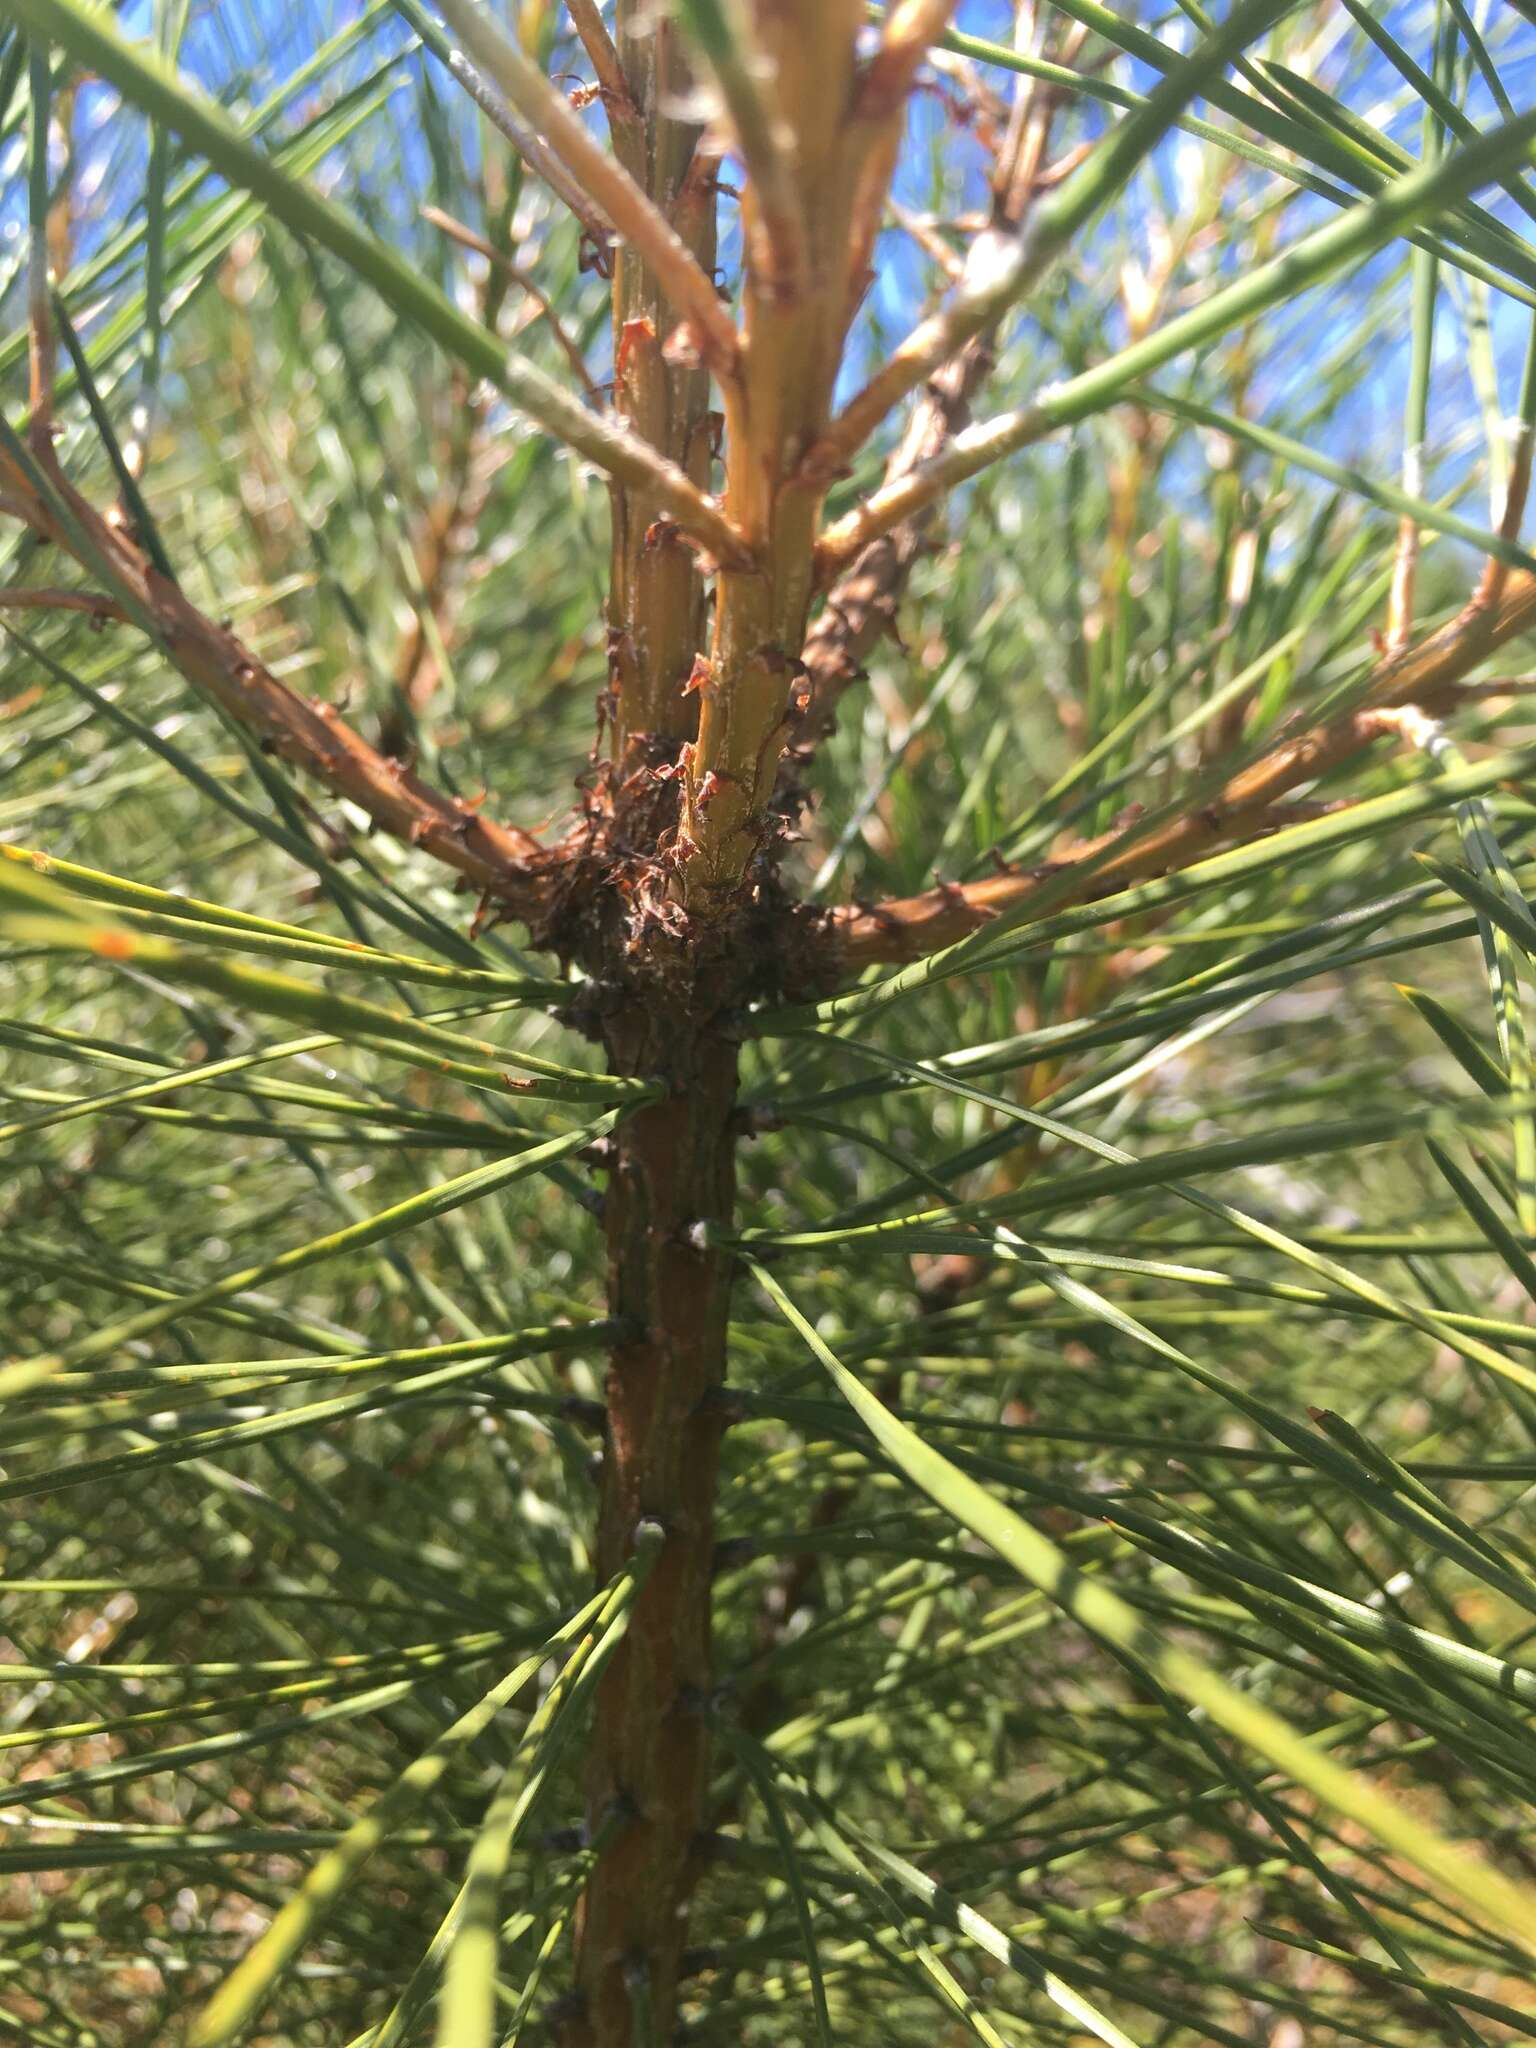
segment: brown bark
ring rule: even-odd
[[[930,512],[908,521],[863,549],[830,592],[802,647],[801,661],[809,691],[791,745],[785,752],[780,778],[791,780],[834,728],[841,696],[864,675],[863,663],[884,636],[895,633],[897,613],[911,569],[929,545],[934,516]],[[973,342],[932,380],[885,472],[889,482],[928,459],[969,422],[971,398],[993,367],[989,343],[984,339]]]
[[[588,809],[596,868],[609,864],[593,926],[599,972],[628,991],[624,1006],[600,1022],[611,1069],[665,1079],[669,1094],[621,1127],[613,1142],[606,1209],[609,1305],[634,1333],[611,1350],[595,1563],[600,1584],[622,1567],[642,1518],[660,1522],[667,1540],[597,1692],[587,1767],[588,1826],[603,1844],[583,1899],[577,1933],[574,1994],[559,2033],[564,2048],[629,2048],[634,2039],[671,2039],[688,1903],[707,1786],[713,1512],[722,1417],[707,1397],[724,1381],[731,1265],[690,1241],[690,1225],[732,1213],[737,1048],[705,1023],[691,993],[697,963],[666,961],[656,899],[669,893],[652,855],[677,817],[675,787],[658,779],[697,730],[698,698],[685,689],[707,633],[701,564],[652,494],[622,483],[614,488],[608,621],[610,753]],[[621,0],[612,43],[593,9],[575,15],[608,101],[614,150],[707,274],[715,259],[714,164],[684,113],[693,85],[678,28],[641,0]],[[613,250],[614,409],[706,490],[713,458],[708,374],[687,346],[682,321],[638,249],[622,239]]]
[[[613,758],[621,776],[670,758],[697,727],[697,702],[683,690],[705,637],[704,584],[698,560],[652,492],[617,484],[614,490],[608,612]],[[629,115],[611,126],[615,151],[706,273],[714,266],[716,229],[713,162],[698,155],[699,127],[675,115],[694,89],[678,28],[640,0],[624,0],[618,11],[617,59],[623,70]],[[685,324],[639,251],[622,240],[615,249],[612,313],[615,409],[627,424],[707,491],[712,463],[708,373],[675,345]]]
[[[595,1563],[600,1584],[621,1568],[642,1518],[659,1521],[667,1539],[597,1692],[587,1766],[588,1826],[603,1845],[583,1898],[577,1933],[574,1994],[559,2033],[564,2048],[629,2048],[634,2039],[670,2040],[710,1759],[704,1704],[711,1683],[710,1592],[721,1414],[706,1398],[724,1381],[730,1262],[691,1243],[690,1225],[732,1213],[737,1047],[700,1021],[689,962],[659,958],[670,943],[642,907],[667,890],[649,857],[676,816],[676,789],[655,779],[697,730],[697,698],[684,689],[707,634],[701,564],[651,494],[624,484],[613,489],[607,713],[612,723],[609,759],[588,810],[598,868],[611,859],[593,927],[600,972],[628,991],[625,1006],[600,1022],[611,1069],[665,1079],[669,1094],[621,1127],[613,1142],[606,1209],[609,1305],[634,1333],[611,1350]],[[699,152],[699,127],[680,115],[693,87],[677,27],[640,0],[621,0],[613,44],[594,14],[576,19],[607,92],[615,152],[707,273],[715,260],[714,161]],[[682,323],[638,249],[622,240],[613,251],[614,409],[706,490],[713,457],[708,375],[682,341]],[[625,916],[614,897],[643,848]]]
[[[721,1409],[711,1398],[724,1381],[731,1272],[729,1256],[697,1247],[691,1226],[730,1217],[733,1201],[736,1044],[668,1005],[635,1001],[604,1033],[616,1071],[667,1076],[672,1092],[621,1128],[614,1147],[606,1211],[610,1305],[636,1332],[612,1350],[606,1388],[609,1425],[602,1468],[596,1566],[599,1581],[609,1580],[631,1551],[636,1523],[652,1517],[666,1529],[666,1547],[637,1601],[625,1641],[603,1677],[597,1696],[588,1767],[588,1820],[609,1837],[587,1888],[578,1937],[575,2003],[563,2036],[567,2048],[629,2048],[634,2039],[670,2040],[709,1771],[710,1597]],[[649,2029],[634,2024],[637,2003],[647,2010]]]

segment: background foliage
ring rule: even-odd
[[[690,2017],[720,2041],[1498,2042],[1532,2036],[1533,1946],[1308,1785],[1287,1759],[1190,1702],[1165,1660],[1187,1653],[1510,1882],[1533,1880],[1536,1150],[1526,1035],[1531,730],[1515,683],[1467,702],[1435,761],[1404,741],[1350,762],[1307,815],[1191,878],[996,941],[980,969],[882,983],[854,1014],[776,1013],[749,1045],[740,1235],[761,1279],[737,1292],[718,1586],[718,1837],[695,1907]],[[10,612],[0,704],[0,850],[42,854],[75,906],[14,899],[1,1046],[6,1376],[1,2030],[41,2048],[173,2040],[326,1851],[411,1768],[374,1858],[305,1937],[254,2032],[284,2045],[442,2038],[493,1992],[496,2040],[528,2038],[563,1986],[560,1940],[582,1872],[576,1740],[542,1645],[590,1599],[590,1404],[601,1392],[602,1275],[589,1144],[611,1103],[535,960],[425,860],[281,775],[130,630],[81,615]],[[905,893],[1151,810],[1298,713],[1345,701],[1373,662],[1397,549],[1395,483],[1480,532],[1495,526],[1536,289],[1532,188],[1512,179],[1437,266],[1404,242],[1168,367],[1157,386],[985,475],[963,495],[830,748],[794,872],[827,901]],[[146,435],[152,521],[190,589],[292,683],[415,745],[441,782],[529,825],[564,811],[603,679],[604,494],[593,478],[479,392],[337,263],[305,246],[55,55],[49,179],[54,271],[118,438]],[[1478,127],[1530,102],[1536,30],[1518,8],[1415,5],[1293,11],[1263,52],[1296,80],[1280,136],[1260,59],[1199,116],[1253,150],[1175,134],[1007,335],[993,393],[1011,404],[1264,260],[1390,164],[1443,146],[1433,91]],[[560,376],[571,370],[536,300],[421,216],[434,207],[516,254],[603,381],[607,301],[567,223],[388,8],[156,5],[124,10],[262,138]],[[899,220],[888,227],[859,347],[876,361],[937,285],[931,242],[980,201],[986,145],[1014,83],[1008,8],[968,7],[915,110]],[[573,1099],[507,1100],[362,1024],[340,997],[386,1002],[560,1065]],[[926,1445],[1120,1596],[1141,1634],[1018,1579],[1004,1522],[967,1530]],[[0,46],[11,416],[23,378],[30,81],[15,27]],[[467,1869],[530,1787],[492,1906],[500,1952],[467,1943],[439,2008],[440,1931]],[[1449,618],[1479,572],[1474,549],[1426,534],[1416,625]],[[61,458],[82,487],[115,488],[100,427],[63,376]],[[1078,8],[1090,87],[1147,87],[1114,17]],[[915,1445],[880,1446],[806,1333],[915,1429]],[[526,5],[521,28],[558,72],[582,72],[562,18]],[[528,1654],[541,1676],[492,1717],[432,1748]],[[1058,114],[1057,151],[1103,131],[1104,105],[1085,91]],[[7,583],[52,580],[25,538],[8,533]],[[100,945],[94,904],[142,942],[129,960]],[[275,973],[306,980],[312,1014],[284,1013]],[[1197,8],[1120,25],[1178,39]]]

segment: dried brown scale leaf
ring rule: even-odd
[[[598,80],[600,95],[611,122],[632,125],[640,118],[616,48],[594,0],[566,0],[567,9]]]
[[[802,999],[828,991],[833,962],[827,943],[829,913],[795,901],[778,872],[789,821],[772,819],[730,919],[704,919],[688,909],[676,880],[686,854],[681,844],[680,788],[689,771],[691,747],[652,735],[625,775],[606,759],[595,762],[581,781],[581,821],[563,841],[565,856],[538,935],[567,961],[579,965],[612,1002],[646,1004],[658,991],[702,1015],[737,1015],[753,1002]],[[601,1020],[585,1016],[569,1020],[598,1037]],[[706,804],[719,793],[700,783]]]

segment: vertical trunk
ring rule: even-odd
[[[735,1168],[730,1123],[737,1082],[736,1047],[662,1008],[644,1014],[639,1004],[608,1032],[608,1051],[617,1071],[668,1074],[674,1091],[621,1129],[608,1188],[609,1305],[642,1332],[613,1350],[606,1388],[609,1426],[601,1483],[597,1572],[606,1579],[628,1555],[637,1521],[653,1516],[668,1532],[665,1550],[636,1604],[625,1643],[603,1677],[596,1704],[588,1787],[588,1816],[593,1826],[619,1812],[623,1819],[597,1863],[584,1901],[577,1956],[579,2007],[567,2031],[568,2048],[619,2048],[671,2039],[687,1904],[707,1786],[709,1743],[702,1709],[710,1687],[710,1591],[721,1414],[706,1398],[724,1381],[730,1260],[689,1243],[690,1224],[731,1214]]]
[[[622,777],[673,756],[696,725],[696,706],[683,690],[704,640],[704,587],[694,552],[682,542],[653,496],[631,486],[614,489],[608,645],[613,696],[613,757]],[[636,113],[613,128],[616,151],[707,272],[714,268],[716,232],[713,168],[697,155],[699,128],[675,115],[693,90],[678,29],[651,0],[622,0],[617,11],[617,47]],[[679,319],[641,256],[623,243],[615,250],[613,295],[614,407],[632,429],[708,491],[712,462],[708,374],[701,367],[668,357]]]

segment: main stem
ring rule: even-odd
[[[709,1028],[694,963],[609,922],[599,943],[602,969],[627,995],[601,1028],[611,1071],[662,1080],[666,1095],[622,1126],[615,1139],[606,1206],[609,1308],[635,1333],[611,1351],[595,1562],[600,1584],[623,1566],[642,1517],[661,1523],[667,1539],[597,1693],[588,1767],[587,1820],[601,1847],[579,1912],[573,2008],[561,2034],[565,2048],[622,2048],[670,2041],[710,1761],[704,1705],[710,1686],[710,1588],[721,1411],[707,1399],[724,1380],[730,1262],[691,1243],[690,1225],[731,1215],[737,1047]],[[699,561],[642,490],[615,488],[609,627],[609,814],[617,859],[654,844],[673,798],[659,779],[697,729],[697,701],[684,689],[707,632]],[[618,0],[615,45],[624,98],[609,109],[616,152],[708,272],[715,259],[714,165],[684,113],[694,88],[675,24],[649,0]],[[707,489],[712,459],[708,373],[674,348],[679,320],[637,249],[621,241],[613,251],[614,406],[630,427]],[[615,923],[626,922],[611,888],[604,894]]]
[[[684,689],[704,637],[704,587],[695,555],[663,515],[661,503],[638,488],[613,491],[609,633],[613,760],[620,779],[671,760],[696,727],[696,707]],[[612,126],[615,151],[707,272],[714,267],[716,231],[713,161],[699,154],[700,130],[674,113],[693,91],[677,28],[646,0],[619,0],[616,45],[630,96],[630,110]],[[613,336],[615,410],[632,430],[708,490],[712,463],[708,373],[668,355],[680,322],[640,253],[622,242],[614,251]]]
[[[745,929],[771,886],[768,807],[809,600],[820,487],[797,484],[794,468],[824,427],[850,301],[844,260],[849,179],[838,179],[862,12],[857,0],[756,0],[757,40],[796,130],[795,168],[810,267],[792,303],[746,268],[742,364],[725,380],[726,494],[731,520],[756,554],[751,573],[721,574],[709,660],[703,583],[697,560],[657,505],[628,485],[615,492],[609,627],[610,752],[591,817],[616,863],[598,920],[597,978],[624,995],[601,1028],[611,1070],[661,1081],[666,1092],[617,1133],[607,1200],[610,1311],[635,1333],[612,1350],[595,1562],[601,1582],[622,1568],[642,1517],[660,1522],[667,1537],[597,1694],[588,1779],[588,1822],[601,1845],[582,1905],[566,2048],[638,2048],[670,2042],[708,1784],[711,1592],[714,1523],[731,1274],[729,1258],[701,1248],[696,1226],[732,1217],[737,1050],[719,1023],[743,985]],[[653,0],[618,0],[615,55],[625,92],[612,111],[615,149],[706,270],[715,261],[714,162],[685,116],[691,80],[673,21]],[[712,465],[708,378],[638,248],[621,244],[614,268],[614,403],[633,429],[707,488]],[[756,201],[747,189],[742,232],[756,243]],[[675,882],[662,855],[682,858]]]
[[[597,1695],[588,1777],[588,1822],[604,1842],[584,1899],[577,1951],[577,2006],[565,2035],[569,2048],[619,2048],[672,2038],[689,1892],[697,1867],[710,1763],[705,1707],[711,1683],[710,1631],[714,1512],[722,1413],[713,1396],[725,1377],[731,1266],[727,1256],[697,1248],[692,1225],[731,1216],[734,1192],[733,1114],[738,1066],[735,1044],[662,1001],[632,1005],[604,1034],[615,1071],[665,1076],[670,1092],[620,1129],[610,1174],[606,1213],[609,1305],[636,1332],[612,1350],[606,1388],[608,1427],[600,1484],[596,1576],[606,1583],[629,1555],[638,1521],[653,1517],[666,1531],[666,1547],[635,1604],[624,1643],[608,1667]]]

